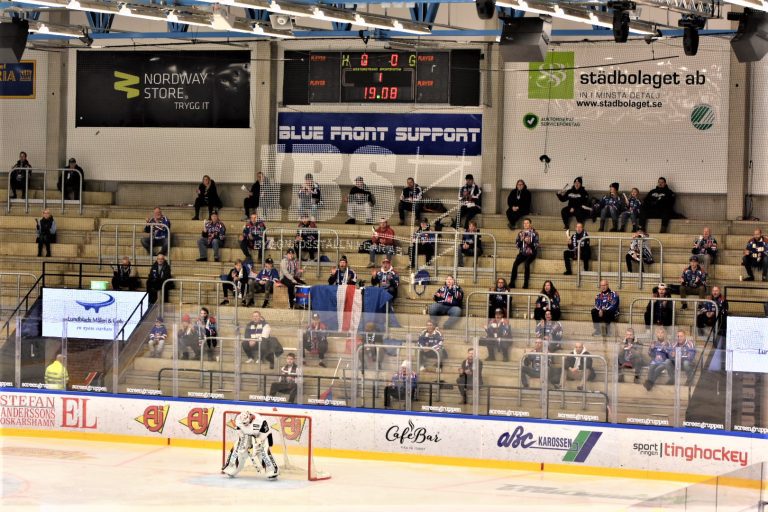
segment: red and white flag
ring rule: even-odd
[[[346,332],[357,332],[361,320],[363,307],[362,294],[360,289],[353,285],[342,285],[337,287],[337,312],[339,331]]]

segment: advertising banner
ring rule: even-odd
[[[729,316],[727,326],[727,335],[729,356],[727,360],[731,366],[727,367],[728,371],[759,373],[768,373],[768,318],[741,317]]]
[[[250,121],[250,51],[121,52],[81,51],[77,53],[76,112],[76,127],[149,127],[200,128],[249,128]]]
[[[0,63],[0,99],[34,99],[36,95],[36,61],[22,61],[18,63]]]

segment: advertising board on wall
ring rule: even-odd
[[[34,99],[36,96],[36,61],[32,60],[28,60],[17,63],[0,63],[0,99]]]

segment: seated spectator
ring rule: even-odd
[[[665,177],[659,177],[656,189],[651,190],[646,196],[642,207],[638,225],[645,231],[648,218],[657,218],[661,219],[661,228],[660,233],[666,233],[668,229],[669,220],[675,216],[674,205],[676,195],[668,186]]]
[[[488,295],[488,309],[487,318],[491,319],[495,317],[496,310],[501,309],[504,317],[507,317],[511,311],[512,305],[512,297],[506,293],[510,291],[504,278],[497,278],[496,285],[495,287],[489,289],[490,292],[496,292]]]
[[[570,356],[565,358],[564,367],[564,372],[566,380],[570,380],[582,382],[591,382],[595,380],[596,374],[592,364],[592,358],[585,356],[591,355],[581,342],[576,342]],[[580,391],[584,389],[583,383],[576,387]]]
[[[313,216],[311,219],[307,214],[301,214],[297,229],[294,246],[297,255],[302,261],[306,261],[310,260],[314,261],[318,258],[319,239],[319,235],[316,223]]]
[[[686,385],[689,386],[692,384],[695,372],[696,356],[696,350],[694,341],[687,336],[687,332],[683,329],[679,329],[676,334],[676,344],[671,347],[670,352],[670,360],[674,365],[677,357],[675,353],[679,350],[680,371],[685,373],[686,377]]]
[[[529,388],[529,378],[541,378],[542,369],[544,357],[544,341],[541,339],[537,339],[532,350],[529,351],[524,358],[520,373],[521,384],[523,388]],[[557,384],[560,380],[560,374],[552,369],[552,359],[547,356],[546,362],[549,373],[548,379],[550,384]]]
[[[14,165],[10,173],[10,185],[11,199],[16,199],[17,197],[24,199],[27,188],[28,190],[29,176],[29,172],[27,169],[33,168],[27,159],[27,153],[23,151],[19,154],[19,160]]]
[[[150,235],[141,239],[141,244],[149,255],[154,256],[154,254],[150,254],[150,246],[152,246],[152,252],[159,248],[161,254],[168,255],[168,245],[170,237],[170,232],[171,222],[163,213],[160,207],[155,207],[153,213],[152,217],[147,218],[144,232]]]
[[[68,161],[67,170],[62,171],[58,178],[57,185],[57,189],[62,192],[63,197],[65,200],[71,198],[76,201],[80,199],[81,183],[82,181],[82,188],[84,188],[84,171],[77,163],[75,158],[70,158]]]
[[[487,347],[488,353],[487,361],[495,361],[497,350],[501,353],[504,362],[509,362],[509,349],[512,344],[512,334],[511,327],[508,320],[504,316],[504,311],[501,309],[496,309],[494,318],[490,319],[485,329],[485,336],[479,340],[479,345]]]
[[[392,398],[402,401],[406,399],[406,390],[408,387],[408,381],[410,378],[411,399],[416,401],[416,394],[418,383],[418,378],[415,372],[409,372],[410,364],[406,359],[392,378],[391,384],[385,387],[384,398],[384,404],[385,408],[390,408]]]
[[[647,270],[648,266],[654,263],[654,259],[650,249],[650,243],[648,240],[648,234],[642,229],[638,229],[638,231],[633,235],[629,250],[625,258],[628,272],[633,272],[633,262],[639,263],[642,255],[642,264],[638,271]]]
[[[296,403],[297,391],[298,389],[296,381],[298,375],[297,366],[295,362],[295,353],[289,352],[286,356],[286,364],[281,367],[280,372],[280,377],[278,381],[271,384],[269,394],[273,397],[279,394],[288,394],[288,403]]]
[[[667,340],[667,335],[666,330],[662,327],[657,327],[655,331],[655,337],[649,349],[650,363],[647,379],[644,383],[644,387],[649,391],[652,389],[656,381],[662,372],[666,372],[668,377],[668,384],[674,383],[673,363],[670,359],[670,346]]]
[[[349,267],[347,257],[342,255],[338,262],[337,266],[332,269],[328,281],[328,285],[335,285],[339,286],[344,285],[357,285],[357,276],[354,270]]]
[[[242,301],[243,306],[246,304],[246,291],[249,279],[248,277],[251,269],[251,264],[245,265],[240,259],[236,259],[233,266],[227,274],[224,274],[219,278],[226,283],[231,283],[231,286],[227,284],[222,286],[224,298],[220,305],[229,305],[228,295],[231,292],[236,300]]]
[[[304,271],[299,267],[299,263],[295,258],[295,249],[289,248],[282,259],[280,265],[280,283],[287,287],[289,299],[289,307],[293,310],[295,303],[295,286],[302,285],[306,284],[301,278]]]
[[[220,221],[217,213],[213,212],[210,217],[210,220],[205,221],[203,229],[201,233],[201,237],[198,241],[199,257],[196,261],[200,262],[207,261],[207,249],[212,247],[214,255],[214,262],[220,262],[220,249],[224,246],[226,231],[225,225]]]
[[[571,233],[568,230],[566,233],[569,237],[567,248],[563,253],[565,269],[564,275],[572,275],[572,270],[571,261],[580,258],[584,265],[585,272],[589,270],[589,264],[591,257],[591,252],[589,234],[585,231],[583,223],[579,222],[576,226],[575,232]]]
[[[255,262],[261,260],[262,248],[264,241],[264,234],[267,228],[263,220],[260,219],[256,213],[252,213],[249,219],[245,224],[239,237],[240,247],[245,259]],[[251,251],[255,251],[255,259]]]
[[[118,291],[123,289],[127,289],[130,291],[136,291],[140,286],[140,281],[138,277],[136,269],[132,265],[130,258],[128,256],[124,256],[121,260],[120,264],[113,267],[112,289]]]
[[[313,313],[308,327],[303,334],[303,349],[305,356],[307,349],[313,355],[319,356],[319,360],[318,366],[322,367],[326,367],[324,360],[326,354],[328,350],[328,344],[327,327],[320,319],[319,314]]]
[[[706,298],[716,303],[706,302],[699,303],[696,322],[700,337],[704,335],[703,328],[714,328],[717,323],[717,330],[716,335],[723,335],[726,331],[726,324],[728,312],[728,303],[718,286],[713,286],[711,290],[711,294]]]
[[[639,218],[642,206],[639,189],[633,187],[629,197],[625,194],[622,195],[623,199],[623,211],[619,214],[620,222],[619,231],[624,233],[628,220],[631,220],[632,224],[632,232],[637,232],[639,229]]]
[[[368,362],[375,365],[375,370],[381,370],[384,353],[381,348],[373,345],[383,345],[383,336],[380,330],[374,322],[367,322],[364,327],[364,331],[358,335],[358,343],[364,345],[360,352],[360,363],[363,374],[367,366],[366,361],[366,356]]]
[[[533,261],[536,259],[539,247],[539,235],[533,227],[530,219],[526,218],[523,222],[523,229],[518,234],[516,240],[516,245],[519,252],[514,261],[511,274],[510,285],[511,290],[515,288],[519,265],[524,263],[524,279],[523,288],[527,289],[529,284],[530,274],[530,267]]]
[[[420,367],[420,372],[426,371],[425,365],[427,359],[439,360],[438,366],[441,370],[444,361],[447,357],[447,352],[443,346],[444,340],[442,334],[436,326],[431,320],[427,320],[425,330],[422,331],[418,339],[418,346],[423,349],[431,349],[429,350],[420,350],[419,353],[422,363]]]
[[[690,259],[690,264],[683,272],[680,278],[680,292],[681,298],[687,298],[688,294],[696,294],[700,299],[704,299],[706,294],[707,279],[707,275],[699,266],[699,261],[698,256],[693,255]],[[687,303],[683,301],[682,309],[688,309]]]
[[[381,218],[378,227],[375,229],[371,239],[371,246],[369,251],[370,261],[367,268],[376,268],[376,263],[375,259],[377,254],[384,254],[387,259],[391,259],[394,255],[395,231],[390,227],[387,219]]]
[[[583,224],[589,216],[590,209],[589,202],[589,195],[583,185],[583,181],[582,177],[577,177],[569,189],[567,184],[557,195],[558,199],[562,202],[567,202],[567,204],[561,211],[561,216],[565,230],[569,229],[570,218],[574,217]]]
[[[218,334],[216,321],[215,317],[210,316],[208,308],[202,306],[195,324],[195,329],[197,333],[201,349],[205,343],[208,361],[216,361],[215,350],[218,346]]]
[[[640,374],[645,363],[642,344],[636,339],[634,330],[627,327],[624,340],[618,356],[619,373],[618,378],[618,382],[624,382],[624,375],[622,372],[623,369],[631,369],[634,373],[634,383],[638,385],[641,381]]]
[[[281,285],[279,272],[273,268],[273,260],[270,258],[266,258],[262,269],[257,273],[254,272],[254,267],[252,266],[248,275],[248,287],[246,297],[246,306],[253,306],[255,301],[254,297],[256,293],[264,293],[264,300],[261,307],[265,308],[269,307],[269,301],[271,300],[274,288]]]
[[[450,316],[446,322],[444,327],[448,329],[458,322],[462,314],[463,290],[455,282],[453,276],[448,276],[445,281],[445,285],[438,289],[433,297],[434,303],[429,306],[428,311],[430,318],[436,326],[438,323],[438,316]]]
[[[243,220],[250,219],[251,213],[256,213],[260,205],[261,193],[262,195],[261,184],[264,178],[263,174],[260,170],[256,175],[256,179],[251,187],[247,197],[245,197],[243,202],[244,214]],[[247,190],[244,185],[242,190]]]
[[[550,311],[553,321],[560,321],[561,313],[560,303],[561,299],[558,291],[552,281],[549,280],[545,281],[536,301],[534,312],[534,320],[543,320],[546,311]]]
[[[754,281],[754,274],[753,269],[756,268],[760,269],[762,276],[762,281],[768,281],[768,257],[766,257],[766,250],[768,247],[768,237],[764,236],[761,229],[755,229],[753,236],[748,242],[743,252],[742,264],[747,272],[747,277],[743,278],[744,281]]]
[[[37,256],[41,258],[43,247],[45,247],[46,253],[46,257],[51,257],[51,244],[56,242],[57,236],[57,225],[49,209],[45,208],[42,213],[42,218],[38,220],[36,218],[36,230]]]
[[[694,242],[692,250],[692,254],[698,256],[701,265],[704,271],[708,273],[709,269],[709,265],[714,264],[716,259],[718,250],[717,241],[711,234],[711,231],[709,227],[704,227],[702,234]]]
[[[477,258],[483,255],[483,249],[481,237],[477,225],[476,221],[473,220],[468,222],[468,227],[466,231],[462,236],[461,244],[458,253],[458,266],[463,267],[464,265],[464,256],[470,256],[473,260],[473,266],[477,266]]]
[[[561,343],[563,336],[563,328],[560,322],[553,320],[551,311],[547,310],[545,313],[545,317],[538,323],[535,329],[535,334],[537,338],[546,341],[550,352],[556,352],[562,349]]]
[[[197,192],[197,196],[194,203],[195,215],[191,220],[199,220],[199,213],[201,208],[205,207],[207,208],[209,217],[223,207],[223,203],[219,197],[215,181],[211,179],[208,175],[205,175],[198,187]]]
[[[195,329],[191,323],[191,319],[189,314],[184,314],[181,319],[181,323],[177,332],[178,355],[181,359],[186,360],[190,359],[190,354],[192,360],[200,359],[201,353],[200,346],[200,340]]]
[[[257,310],[252,313],[252,319],[246,326],[244,332],[244,340],[241,345],[247,357],[246,364],[250,364],[260,357],[260,361],[268,361],[270,365],[270,369],[274,369],[275,353],[276,344],[271,336],[271,327],[269,324]]]
[[[158,292],[163,289],[163,283],[172,277],[170,263],[167,262],[164,254],[161,253],[157,255],[155,262],[152,265],[147,280],[147,291],[150,304],[156,303]],[[164,287],[165,291],[164,296],[164,302],[168,301],[169,290],[173,288],[173,281]]]
[[[652,293],[654,299],[648,302],[644,315],[645,326],[649,327],[653,324],[667,327],[672,325],[673,317],[674,303],[670,300],[664,300],[671,298],[671,294],[664,283],[660,283],[658,286],[653,288]]]
[[[600,218],[600,226],[599,231],[601,232],[605,231],[605,225],[608,217],[612,218],[612,227],[611,232],[617,232],[619,224],[619,217],[624,205],[623,201],[618,192],[619,187],[619,183],[612,183],[610,186],[609,193],[602,198],[598,206]]]
[[[468,228],[468,223],[477,215],[482,212],[482,189],[474,182],[474,178],[472,174],[465,175],[465,185],[460,188],[458,197],[460,205],[458,223],[461,224],[463,218],[463,226],[466,231]],[[457,222],[455,218],[450,224],[454,229],[457,228]]]
[[[459,368],[459,375],[457,379],[458,388],[461,395],[463,404],[468,404],[467,393],[467,389],[472,390],[474,383],[474,349],[470,347],[467,351],[467,357],[461,364]],[[480,360],[477,361],[477,370],[478,386],[482,386],[483,382],[482,377],[482,372],[483,362]]]
[[[508,208],[506,214],[508,221],[508,226],[510,230],[514,230],[517,222],[522,218],[530,214],[532,198],[531,194],[524,180],[518,179],[515,189],[511,190],[508,196],[507,201]]]
[[[398,210],[400,222],[401,226],[406,224],[406,214],[413,213],[415,219],[421,219],[422,206],[420,202],[422,198],[422,190],[420,186],[416,184],[413,178],[409,177],[407,180],[407,185],[402,191],[399,199]]]
[[[397,298],[400,281],[399,275],[392,266],[389,258],[385,257],[379,270],[371,270],[371,285],[380,287],[385,289],[393,296],[393,301]]]
[[[362,176],[358,176],[355,180],[355,183],[347,197],[347,210],[348,218],[345,224],[354,224],[357,219],[363,220],[365,224],[372,224],[372,210],[375,203],[375,197],[371,192],[368,186],[365,184]]]
[[[307,215],[308,217],[317,218],[318,212],[323,205],[320,186],[314,180],[312,173],[307,173],[304,178],[304,182],[298,191],[299,203],[299,215]]]
[[[412,235],[412,242],[409,251],[410,264],[411,268],[416,268],[417,264],[416,260],[417,256],[425,256],[426,261],[426,265],[432,265],[434,256],[437,236],[431,233],[431,228],[427,217],[420,220],[419,228]]]
[[[164,320],[162,317],[158,316],[155,321],[154,325],[149,334],[148,344],[150,351],[150,357],[155,358],[160,358],[167,338],[167,329],[164,324]]]
[[[597,295],[595,301],[595,306],[591,311],[594,330],[593,336],[602,336],[602,325],[606,325],[605,332],[605,336],[610,336],[610,327],[611,323],[615,322],[619,315],[619,307],[620,299],[617,293],[611,290],[607,280],[600,280],[600,291]]]

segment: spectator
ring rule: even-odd
[[[703,329],[707,327],[714,329],[717,323],[717,335],[723,335],[726,331],[726,326],[728,311],[728,303],[718,286],[713,286],[711,290],[711,295],[706,298],[715,303],[707,302],[699,303],[699,307],[696,321],[700,336],[704,335]]]
[[[347,197],[347,207],[348,219],[345,224],[355,224],[356,219],[364,219],[365,224],[372,224],[372,210],[375,203],[375,197],[371,192],[368,186],[365,184],[362,176],[355,177],[355,183]]]
[[[161,253],[157,255],[155,262],[152,265],[147,280],[147,291],[150,303],[156,303],[158,292],[163,289],[163,283],[172,278],[170,263],[167,262],[164,254]],[[168,302],[168,295],[171,288],[173,288],[173,281],[164,287],[164,302]]]
[[[671,294],[664,283],[660,283],[658,286],[653,288],[652,293],[654,298],[648,302],[644,315],[645,325],[650,328],[651,325],[658,325],[667,327],[672,325],[673,321],[673,317],[674,303],[670,300],[664,300],[671,298]]]
[[[429,306],[428,310],[430,318],[436,326],[438,322],[437,316],[450,316],[444,327],[448,329],[458,322],[462,314],[463,290],[455,282],[453,276],[448,276],[445,281],[445,285],[438,289],[433,297],[434,303]]]
[[[154,256],[154,254],[150,254],[150,239],[152,242],[152,252],[159,247],[161,254],[168,255],[168,245],[170,237],[170,232],[171,222],[163,213],[160,207],[155,207],[153,213],[152,217],[147,218],[144,232],[150,235],[141,239],[141,244],[149,255]]]
[[[295,251],[290,247],[286,252],[280,264],[280,283],[287,287],[289,299],[289,305],[290,309],[293,309],[295,304],[295,287],[298,285],[302,285],[306,284],[301,278],[303,272],[295,258]]]
[[[561,350],[562,346],[561,343],[563,336],[563,328],[560,322],[553,320],[552,313],[550,310],[546,310],[544,318],[536,325],[535,332],[537,339],[541,339],[547,342],[550,352],[555,352]]]
[[[262,193],[261,189],[261,185],[264,178],[263,174],[260,170],[256,175],[256,179],[251,187],[247,197],[243,199],[244,216],[242,220],[247,220],[251,215],[251,210],[256,214],[260,205],[260,201]],[[247,190],[244,185],[242,190]]]
[[[600,291],[597,295],[595,301],[595,306],[591,311],[594,330],[593,336],[602,336],[601,325],[606,324],[605,335],[610,336],[610,324],[616,321],[619,315],[619,311],[620,299],[617,293],[611,290],[607,280],[600,280]]]
[[[625,193],[622,197],[624,202],[623,209],[620,215],[620,222],[619,231],[624,233],[628,220],[631,220],[632,224],[632,232],[638,231],[639,227],[639,218],[642,207],[642,202],[639,196],[640,193],[638,188],[632,188],[629,198]]]
[[[65,200],[72,196],[72,200],[80,200],[81,184],[84,180],[84,171],[77,163],[75,158],[69,158],[66,170],[63,170],[59,175],[57,183],[57,189],[61,191]]]
[[[415,372],[409,372],[410,364],[406,359],[402,364],[397,372],[393,376],[391,384],[385,387],[384,408],[390,408],[392,398],[399,400],[406,400],[405,390],[408,388],[408,380],[410,379],[411,399],[416,400],[416,392],[418,384],[418,378]]]
[[[134,291],[138,289],[140,285],[140,281],[137,274],[136,270],[132,265],[130,258],[127,256],[123,256],[120,264],[116,266],[112,266],[113,270],[112,289],[118,291],[125,288],[130,291]]]
[[[311,217],[316,218],[319,210],[322,206],[321,188],[314,180],[312,173],[307,173],[304,177],[304,181],[298,192],[299,202],[299,215],[304,214]]]
[[[199,213],[201,208],[206,207],[208,210],[209,217],[223,207],[222,201],[219,197],[216,186],[215,181],[211,179],[208,175],[205,175],[197,190],[197,196],[194,203],[195,215],[192,220],[199,220]]]
[[[274,288],[281,285],[279,272],[273,268],[273,260],[270,258],[266,258],[262,269],[258,273],[254,273],[252,266],[248,278],[248,287],[246,305],[249,307],[254,305],[254,299],[255,293],[264,293],[264,300],[261,307],[265,308],[269,307],[269,301],[271,300]]]
[[[570,356],[565,358],[564,367],[566,380],[586,382],[591,382],[595,380],[596,374],[592,364],[592,358],[587,356],[591,355],[581,342],[576,342]],[[584,388],[583,384],[577,385],[577,390],[582,391]]]
[[[489,319],[488,323],[485,329],[485,336],[479,341],[479,345],[487,347],[488,353],[487,361],[495,361],[496,352],[500,351],[504,362],[509,362],[509,350],[512,344],[512,334],[511,327],[508,320],[504,316],[504,311],[500,308],[495,311],[494,318]]]
[[[393,296],[393,301],[397,298],[400,280],[399,276],[392,266],[389,258],[385,256],[380,269],[371,271],[371,285],[380,287],[385,289]]]
[[[468,222],[482,211],[482,189],[474,182],[474,178],[472,174],[465,175],[465,185],[460,188],[458,197],[460,205],[458,223],[461,224],[464,218],[463,225],[465,231],[468,227]],[[455,218],[451,223],[452,228],[457,228],[457,222]]]
[[[589,195],[583,187],[583,181],[582,177],[577,177],[569,189],[567,184],[557,195],[558,199],[562,202],[567,202],[567,204],[561,211],[561,216],[565,230],[569,229],[569,223],[570,217],[575,217],[578,222],[584,223],[588,217],[590,209],[589,204]]]
[[[530,274],[530,267],[532,263],[536,258],[539,247],[539,235],[533,227],[529,218],[523,220],[523,230],[518,233],[516,240],[516,245],[519,251],[514,261],[511,274],[510,285],[511,290],[515,288],[519,265],[524,263],[524,279],[523,288],[527,289],[529,284]]]
[[[309,260],[316,261],[318,254],[319,235],[316,223],[313,216],[311,219],[306,213],[301,213],[297,229],[294,246],[294,250],[302,262]]]
[[[566,232],[569,237],[567,248],[563,253],[565,269],[564,275],[572,275],[572,268],[571,261],[580,258],[584,265],[585,272],[589,270],[589,264],[591,257],[591,249],[590,245],[589,234],[585,231],[583,223],[578,222],[574,233]]]
[[[200,340],[194,328],[191,323],[191,319],[189,314],[184,314],[182,317],[181,324],[177,333],[177,340],[179,353],[179,357],[184,360],[188,360],[191,352],[192,358],[194,360],[200,359]]]
[[[490,294],[488,297],[488,309],[487,318],[491,319],[495,317],[496,310],[501,309],[504,317],[507,317],[511,311],[512,305],[512,297],[508,295],[509,289],[506,280],[503,278],[497,278],[496,285],[495,287],[489,289],[490,292],[496,292]]]
[[[412,212],[415,220],[421,218],[422,206],[420,202],[422,198],[422,190],[420,186],[416,184],[413,178],[408,177],[406,186],[401,193],[398,208],[399,217],[401,226],[406,224],[405,215]]]
[[[37,256],[41,258],[43,246],[46,250],[46,257],[51,257],[51,243],[56,243],[57,233],[57,228],[56,223],[49,209],[45,208],[42,213],[42,218],[38,220],[36,218],[36,230]]]
[[[150,330],[148,344],[150,351],[150,357],[155,358],[160,358],[167,338],[167,329],[164,323],[163,317],[158,316],[155,321],[153,328]]]
[[[19,195],[16,191],[20,191],[20,198],[24,199],[27,188],[28,190],[29,176],[29,172],[27,169],[33,168],[27,159],[27,153],[23,151],[19,154],[19,160],[14,165],[11,171],[9,180],[10,182],[11,199],[16,199]]]
[[[507,201],[508,208],[506,214],[508,221],[508,226],[510,230],[514,230],[517,222],[522,218],[530,214],[532,197],[523,179],[518,179],[515,189],[511,190],[508,196]]]
[[[634,383],[638,385],[641,381],[640,374],[645,363],[642,344],[636,339],[634,330],[631,328],[626,328],[625,336],[622,347],[618,355],[618,361],[619,369],[618,382],[624,382],[624,375],[621,369],[631,369],[634,373]]]
[[[295,362],[295,353],[289,352],[286,356],[286,363],[280,368],[280,377],[278,381],[271,384],[269,394],[273,397],[279,394],[288,393],[288,403],[296,403],[297,391],[298,389],[296,381],[298,375],[297,366]]]
[[[521,384],[523,388],[529,388],[529,378],[541,378],[542,369],[544,357],[543,353],[544,349],[544,343],[542,339],[537,339],[534,344],[534,348],[527,353],[523,360],[520,374]],[[559,375],[554,371],[550,371],[548,379],[551,384],[557,384],[560,379]],[[551,369],[552,363],[551,358],[547,357],[546,360],[547,368]]]
[[[647,379],[644,384],[645,389],[649,391],[654,387],[656,381],[662,372],[666,372],[668,377],[668,383],[672,384],[674,379],[673,372],[673,364],[670,360],[670,346],[667,340],[667,335],[666,330],[662,327],[657,327],[655,333],[655,337],[649,349],[650,363]]]
[[[247,357],[246,364],[250,364],[260,357],[262,361],[268,361],[270,364],[270,369],[274,369],[275,353],[274,347],[271,336],[271,327],[258,310],[252,313],[252,320],[245,326],[245,339],[242,343],[242,347]]]
[[[701,265],[704,271],[708,273],[710,265],[715,263],[718,249],[717,240],[711,235],[711,231],[709,227],[704,227],[702,234],[694,242],[692,250],[692,254],[698,256]]]
[[[227,283],[222,286],[224,298],[220,305],[229,305],[228,295],[231,291],[236,300],[242,301],[242,305],[246,305],[245,297],[251,268],[251,264],[244,265],[241,259],[237,259],[228,273],[221,276],[221,280]]]
[[[394,230],[390,227],[387,219],[381,218],[378,227],[375,229],[371,239],[371,246],[369,252],[370,262],[367,268],[375,268],[376,264],[375,259],[377,254],[384,254],[387,259],[391,259],[394,254],[394,250],[395,234]]]
[[[262,248],[264,241],[264,234],[267,228],[263,220],[258,217],[257,213],[252,213],[249,220],[245,224],[239,237],[241,250],[246,260],[255,261],[261,261],[262,253]],[[256,258],[253,258],[251,251],[255,251]]]
[[[473,259],[473,266],[477,266],[477,258],[483,255],[483,250],[481,236],[478,229],[476,221],[472,220],[468,224],[465,234],[462,235],[462,240],[458,254],[458,265],[463,268],[464,264],[464,256],[471,256]]]
[[[670,359],[674,365],[677,360],[676,352],[679,350],[680,371],[686,373],[686,385],[691,386],[695,372],[696,356],[696,350],[694,341],[687,336],[687,332],[683,329],[679,329],[676,334],[676,344],[670,349]]]
[[[660,233],[666,233],[668,228],[669,220],[675,215],[674,206],[676,195],[667,185],[667,181],[664,177],[660,177],[656,188],[650,191],[645,197],[645,201],[642,207],[639,222],[640,227],[645,231],[648,218],[657,218],[661,219],[661,228]]]
[[[462,396],[462,403],[467,405],[467,389],[472,389],[474,385],[474,367],[475,363],[474,356],[474,349],[470,347],[467,351],[467,357],[461,364],[459,368],[459,375],[457,379],[458,389]],[[483,362],[480,360],[477,361],[477,370],[478,386],[482,386],[482,372]]]
[[[205,221],[203,229],[201,233],[201,237],[198,241],[199,257],[196,261],[201,262],[207,261],[207,249],[212,247],[214,255],[214,262],[220,262],[220,248],[224,246],[226,231],[225,225],[220,221],[217,213],[213,212],[210,217],[210,220]]]
[[[605,230],[605,224],[608,217],[612,218],[612,227],[611,232],[617,232],[619,224],[619,216],[623,208],[623,202],[618,192],[619,187],[619,183],[612,183],[610,186],[609,193],[601,199],[599,204],[600,216],[600,226],[599,231],[602,232]]]
[[[214,352],[218,345],[218,334],[216,321],[215,317],[210,316],[208,308],[202,306],[195,324],[195,330],[198,336],[201,349],[205,343],[208,361],[212,361],[216,360]]]
[[[67,369],[64,365],[65,360],[63,354],[58,354],[53,362],[45,368],[45,388],[51,390],[66,390],[69,377]]]
[[[358,344],[362,344],[363,348],[360,352],[360,362],[363,375],[366,368],[366,355],[369,362],[376,364],[376,370],[381,370],[383,354],[377,345],[383,345],[383,336],[374,322],[367,322],[364,327],[364,331],[358,335]]]
[[[430,233],[431,229],[427,217],[420,220],[419,228],[412,234],[412,241],[409,255],[411,268],[416,268],[417,264],[417,256],[423,255],[426,259],[426,265],[431,265],[434,257],[436,241],[437,238],[435,234]]]
[[[748,276],[742,279],[745,281],[754,281],[754,277],[753,268],[759,268],[762,274],[762,281],[768,280],[768,257],[766,257],[766,250],[768,247],[768,237],[763,235],[761,229],[755,229],[753,236],[747,243],[743,253],[742,264],[745,268]]]
[[[543,320],[546,311],[550,311],[554,321],[560,321],[561,313],[560,303],[561,299],[558,291],[552,281],[549,280],[545,281],[536,301],[534,312],[534,320]],[[542,295],[546,297],[545,299]]]
[[[424,364],[426,359],[436,359],[439,369],[442,369],[443,362],[447,357],[447,352],[443,346],[444,340],[442,334],[436,326],[431,320],[427,320],[425,330],[422,331],[418,339],[418,345],[422,350],[418,351],[422,361],[420,368],[420,372],[426,371]]]
[[[653,256],[650,249],[650,245],[648,240],[648,235],[641,227],[634,235],[628,252],[625,258],[628,272],[632,272],[633,261],[639,263],[642,255],[642,264],[637,272],[641,272],[654,262]]]
[[[343,254],[338,262],[337,267],[332,268],[328,283],[330,285],[335,285],[339,286],[344,285],[357,285],[357,276],[354,270],[349,267],[347,257]]]
[[[698,256],[693,255],[690,259],[690,264],[683,272],[680,278],[680,294],[683,299],[687,298],[688,294],[696,294],[700,299],[704,299],[706,293],[707,279],[707,275],[699,266],[699,261]],[[682,309],[688,309],[687,302],[683,302]]]
[[[303,338],[303,351],[309,350],[311,354],[319,357],[319,361],[318,366],[322,367],[326,367],[324,359],[328,349],[328,344],[327,327],[320,319],[319,314],[314,313],[308,328],[304,331]]]

